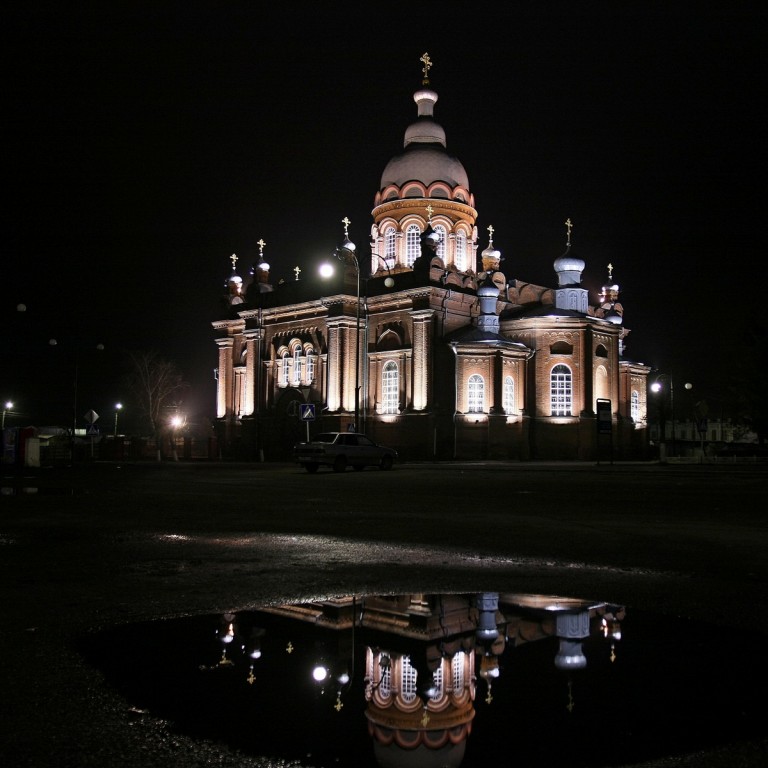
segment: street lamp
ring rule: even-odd
[[[666,378],[669,382],[670,400],[670,409],[672,440],[672,456],[676,455],[675,415],[674,402],[674,382],[672,374],[660,373],[651,385],[651,389],[655,394],[662,390],[661,380]],[[662,442],[666,442],[666,438],[663,421],[662,426],[661,438]],[[685,383],[685,390],[691,390],[693,385],[690,383]]]
[[[123,407],[121,403],[117,403],[115,406],[114,429],[113,437],[116,438],[117,436],[118,420],[118,416],[119,412]]]
[[[361,301],[360,284],[361,284],[359,263],[356,254],[356,245],[349,240],[346,234],[342,246],[334,251],[334,256],[340,261],[354,266],[356,279],[356,313],[355,336],[355,376],[354,399],[354,429],[359,430],[360,386],[360,307]],[[333,274],[334,270],[331,264],[325,263],[320,266],[320,273],[322,277],[327,278]]]
[[[2,424],[1,429],[4,429],[6,413],[12,409],[13,405],[12,401],[6,401],[3,408],[2,415]]]
[[[172,432],[171,436],[173,457],[174,461],[179,461],[177,447],[177,431],[184,425],[185,421],[183,416],[176,414],[170,420],[170,424]]]

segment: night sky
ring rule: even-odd
[[[587,262],[583,278],[593,304],[612,264],[630,330],[624,355],[705,389],[728,367],[729,325],[757,309],[762,287],[766,120],[766,11],[756,3],[530,3],[530,10],[476,11],[478,4],[206,3],[57,4],[32,1],[3,12],[2,365],[0,393],[33,421],[66,412],[72,358],[77,353],[86,406],[108,414],[121,398],[117,367],[121,351],[154,349],[177,362],[192,385],[187,406],[197,414],[213,415],[216,351],[210,321],[222,317],[220,301],[235,252],[242,274],[257,258],[260,238],[274,278],[314,280],[317,265],[342,241],[344,216],[351,220],[350,238],[367,253],[374,196],[387,160],[401,151],[404,131],[417,115],[412,95],[421,83],[421,54],[430,52],[431,86],[439,95],[434,118],[446,130],[448,151],[464,163],[479,214],[479,251],[485,247],[490,224],[508,277],[555,287],[554,261],[566,248],[565,218],[573,220],[572,251]],[[29,387],[29,377],[44,377],[45,391]]]

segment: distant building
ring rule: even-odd
[[[309,432],[347,430],[351,423],[377,441],[396,447],[403,459],[642,459],[647,453],[646,383],[650,367],[624,359],[624,312],[609,264],[608,282],[593,305],[580,281],[585,264],[571,244],[571,221],[566,221],[564,252],[552,261],[558,286],[544,287],[504,276],[490,226],[487,247],[478,254],[477,210],[464,165],[446,151],[445,130],[432,118],[437,95],[429,86],[430,59],[425,53],[422,85],[413,96],[418,108],[417,120],[405,129],[404,150],[385,165],[374,201],[369,255],[362,257],[346,229],[336,276],[328,281],[291,279],[272,284],[264,253],[244,278],[238,274],[235,255],[227,288],[227,316],[213,323],[218,348],[217,427],[224,453],[272,459],[288,458],[293,444]]]

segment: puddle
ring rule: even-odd
[[[694,751],[761,734],[768,711],[761,689],[750,682],[763,653],[764,639],[679,618],[636,612],[625,606],[552,596],[487,592],[481,593],[343,596],[318,602],[265,607],[258,610],[122,626],[86,638],[80,651],[127,701],[132,716],[164,719],[172,731],[225,744],[250,755],[320,768],[485,768],[489,765],[566,765],[586,768],[630,763]]]

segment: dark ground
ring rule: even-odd
[[[756,631],[768,637],[768,516],[768,469],[765,465],[549,464],[469,464],[403,465],[390,472],[305,473],[291,464],[101,464],[28,472],[25,480],[4,471],[0,511],[0,766],[119,766],[149,768],[175,766],[267,766],[265,762],[170,733],[164,721],[132,717],[127,704],[77,654],[74,643],[89,631],[135,621],[244,610],[269,603],[309,599],[340,593],[474,591],[486,589],[546,593],[613,601],[641,610],[705,620],[725,632]],[[664,758],[645,766],[768,766],[768,737],[759,742],[731,745],[712,752]],[[765,687],[764,659],[755,659],[754,686]],[[23,483],[38,488],[37,494],[21,492]]]

